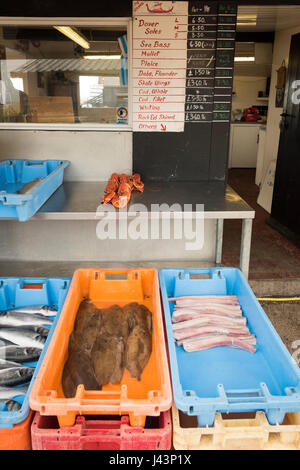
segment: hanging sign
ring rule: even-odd
[[[141,1],[133,1],[133,8],[133,127],[133,131],[176,132],[183,132],[184,128],[187,48],[188,2],[180,1],[145,2]]]

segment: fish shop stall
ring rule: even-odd
[[[300,441],[300,373],[247,283],[254,211],[227,183],[237,8],[237,2],[188,1],[156,2],[124,1],[119,7],[86,2],[84,13],[74,5],[74,18],[60,4],[55,17],[49,6],[45,18],[0,16],[1,94],[0,125],[0,449],[69,450],[89,449],[152,450],[222,448],[227,446],[226,435],[237,425],[230,415],[223,426],[223,413],[243,413],[237,441],[260,448],[296,448]],[[242,220],[240,267],[222,268],[223,220]],[[192,381],[193,372],[205,361],[207,381]],[[182,427],[182,417],[196,420],[192,427]],[[252,442],[246,439],[252,429]],[[228,438],[233,449],[237,444]]]
[[[243,220],[240,268],[248,277],[253,211],[226,183],[231,114],[232,86],[237,5],[233,3],[166,2],[160,5],[124,2],[121,15],[106,6],[101,6],[102,15],[96,18],[56,19],[56,24],[45,18],[1,18],[3,45],[2,75],[6,85],[5,104],[2,109],[0,158],[3,162],[3,187],[0,195],[2,232],[0,262],[70,262],[97,261],[108,262],[195,261],[219,264],[222,260],[223,220],[239,218]],[[100,204],[107,182],[113,173],[129,175],[140,174],[145,192],[130,190],[122,197],[131,199],[125,210],[130,212],[126,230],[120,229],[120,210],[116,212],[116,232],[109,235],[103,222],[105,210],[114,210],[112,203]],[[43,186],[51,176],[38,170],[45,159],[48,166],[58,158],[62,158],[56,187],[53,182],[46,193]],[[19,54],[16,61],[10,50],[16,35],[29,43],[29,49]],[[174,221],[179,217],[187,220],[183,235],[176,233]],[[18,160],[23,160],[27,171],[21,170],[17,180],[11,179]],[[162,235],[163,217],[170,219],[168,232]],[[148,212],[148,221],[139,221],[139,214]],[[159,213],[159,233],[154,225]],[[197,234],[196,220],[203,223]]]

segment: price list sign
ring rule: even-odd
[[[214,90],[215,70],[217,39],[217,2],[204,3],[200,1],[189,1],[188,18],[187,47],[186,91],[185,114],[185,122],[212,122],[214,106]]]
[[[187,48],[186,93],[185,116],[185,122],[229,122],[231,113],[235,40],[237,6],[232,3],[206,2],[193,0],[189,2],[188,17]]]
[[[132,61],[133,79],[133,131],[176,132],[184,131],[187,42],[188,1],[169,1],[155,2],[133,1],[133,57]],[[194,80],[206,80],[211,77],[194,76]]]
[[[227,3],[218,4],[218,14],[217,37],[216,55],[214,93],[213,122],[231,122],[231,107],[232,99],[233,77],[234,65],[235,43],[236,28],[237,4]]]

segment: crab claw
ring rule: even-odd
[[[130,197],[128,199],[128,196],[122,196],[116,195],[111,201],[114,207],[117,208],[124,208],[128,204]]]
[[[144,188],[144,184],[141,180],[141,178],[140,174],[136,174],[138,173],[134,174],[130,177],[130,181],[132,182],[133,188],[141,192],[143,192]]]
[[[129,179],[127,175],[123,173],[124,174],[121,174],[119,178],[120,184],[124,183],[128,183],[128,179]]]
[[[108,181],[107,185],[104,192],[108,194],[108,193],[117,191],[119,184],[119,178],[117,173],[113,173]]]
[[[101,201],[101,203],[106,204],[110,202],[116,195],[116,192],[114,191],[112,191],[108,193],[103,195]]]

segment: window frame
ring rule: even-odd
[[[84,131],[118,131],[116,132],[132,131],[132,79],[131,75],[132,65],[132,17],[85,18],[67,17],[51,17],[47,18],[41,17],[29,17],[25,18],[15,17],[0,17],[0,26],[51,26],[55,25],[60,26],[127,26],[128,60],[128,124],[78,123],[71,124],[57,123],[4,123],[0,122],[0,130],[39,130]]]

